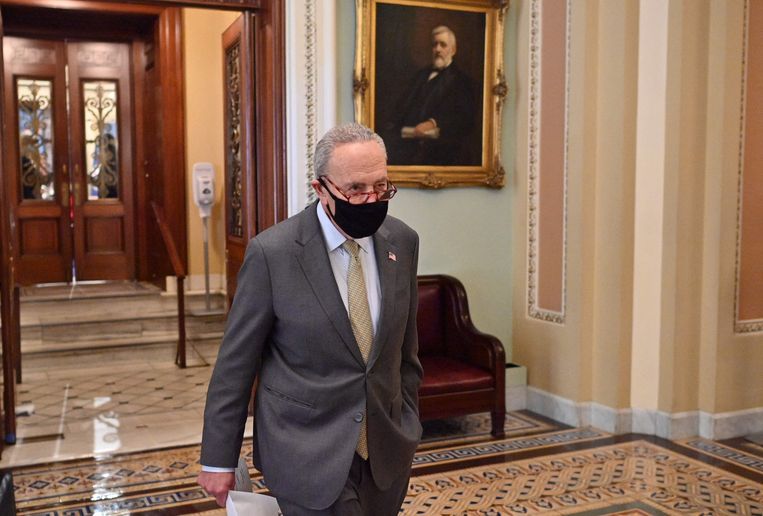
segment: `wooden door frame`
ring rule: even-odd
[[[10,229],[11,223],[9,211],[3,206],[0,210],[0,260],[2,267],[0,274],[0,306],[3,364],[3,397],[2,401],[3,423],[3,436],[11,434],[15,442],[16,425],[15,416],[9,417],[10,412],[5,408],[11,406],[15,407],[15,386],[13,352],[15,339],[11,330],[11,325],[7,322],[13,319],[13,309],[16,305],[12,301],[15,288],[14,273],[13,250],[10,245]],[[0,159],[0,199],[7,199],[3,170],[2,159]],[[4,125],[4,110],[0,109],[0,156],[4,156],[4,144],[2,132]],[[0,14],[0,42],[4,36],[4,26],[1,11]],[[4,55],[0,44],[0,70],[4,70]],[[0,99],[4,99],[4,79],[0,84]],[[1,455],[5,438],[0,443],[0,455]]]
[[[181,7],[223,9],[252,12],[256,21],[253,37],[255,44],[255,120],[247,121],[255,126],[258,136],[255,141],[256,163],[248,178],[255,191],[246,192],[257,200],[250,208],[257,211],[252,215],[258,224],[249,228],[247,237],[251,237],[287,217],[286,171],[285,38],[285,6],[282,0],[0,0],[1,5],[125,13],[152,14],[158,17],[158,46],[165,51],[160,52],[162,115],[166,124],[163,133],[171,136],[165,143],[168,158],[162,168],[167,187],[163,189],[163,200],[167,221],[187,269],[185,122],[183,77],[183,51]],[[18,300],[14,258],[15,225],[12,212],[0,204],[0,266],[0,293],[3,321],[12,323],[18,316]],[[14,376],[13,351],[20,351],[20,333],[13,330],[14,324],[2,324],[5,438],[15,443],[15,412],[9,406],[15,405]],[[139,208],[136,212],[136,229],[138,236],[149,227],[146,217]],[[6,199],[5,171],[0,160],[0,199]],[[148,251],[138,243],[136,264],[141,275],[141,253]],[[0,109],[0,129],[4,132],[10,130],[5,124]],[[141,177],[139,151],[134,162],[138,164],[135,175]],[[2,153],[5,134],[0,134],[0,153]],[[0,51],[0,69],[4,65]],[[136,183],[136,199],[140,193]],[[0,95],[4,89],[0,83]]]
[[[248,229],[247,239],[286,217],[287,207],[285,146],[286,142],[285,67],[285,8],[283,0],[8,0],[0,0],[0,6],[5,5],[114,13],[125,13],[153,15],[158,17],[158,46],[166,51],[160,53],[162,85],[161,104],[162,118],[166,124],[165,154],[167,158],[162,168],[165,185],[162,201],[167,219],[184,264],[187,265],[185,127],[183,72],[182,17],[179,7],[202,7],[252,12],[255,16],[252,39],[255,43],[255,119],[246,121],[254,126],[259,137],[255,141],[256,164],[251,173],[254,177],[249,178],[254,189],[248,193],[256,198],[254,219],[258,221]],[[137,265],[140,279],[149,279],[145,273],[148,268],[146,243],[140,241],[149,223],[145,211],[138,209],[136,213],[136,230],[138,234]],[[135,162],[139,165],[142,153],[138,147]],[[140,197],[141,185],[137,183],[136,199]],[[4,172],[0,163],[0,180],[4,180]],[[8,237],[14,236],[8,223]],[[142,102],[139,96],[136,90],[135,101]],[[6,246],[8,239],[4,237],[2,245]]]
[[[134,123],[130,129],[133,143],[128,147],[133,156],[133,181],[131,186],[135,193],[129,209],[133,214],[133,246],[127,253],[134,255],[135,279],[149,280],[162,274],[172,275],[161,267],[166,260],[157,260],[157,271],[152,271],[148,257],[150,251],[147,234],[150,230],[150,201],[154,201],[164,207],[175,242],[185,263],[187,256],[184,137],[182,27],[180,9],[154,6],[124,6],[103,2],[72,2],[57,0],[0,0],[0,6],[14,6],[26,9],[61,7],[65,4],[72,4],[64,13],[88,13],[94,16],[120,14],[140,15],[149,20],[154,29],[140,32],[135,28],[110,27],[110,40],[129,41],[131,46],[131,76]],[[162,122],[155,135],[163,142],[160,161],[149,164],[145,163],[145,148],[150,142],[143,138],[145,95],[143,84],[145,57],[135,50],[143,47],[143,40],[149,41],[156,49],[157,60],[154,64],[159,78],[160,98],[155,100]],[[71,36],[64,29],[35,29],[34,37],[66,38]],[[156,193],[145,188],[145,175],[149,170],[164,185]],[[104,34],[84,32],[84,38],[103,39]],[[11,241],[15,241],[19,235],[10,232]],[[6,121],[6,130],[10,131],[10,121]],[[31,30],[24,26],[18,30]],[[0,177],[7,180],[3,172]],[[6,22],[6,34],[9,26]]]

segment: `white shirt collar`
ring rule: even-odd
[[[319,201],[316,210],[318,218],[326,244],[327,250],[330,253],[340,247],[347,239],[337,228],[331,220],[325,210],[322,203]],[[354,239],[363,251],[368,253],[371,245],[371,236],[362,238]]]

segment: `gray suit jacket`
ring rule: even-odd
[[[255,413],[254,460],[273,495],[312,509],[323,509],[334,503],[347,479],[363,417],[367,417],[370,464],[375,483],[383,490],[408,470],[422,431],[418,416],[418,388],[423,373],[417,355],[418,343],[416,330],[418,234],[390,215],[373,237],[382,293],[382,304],[377,333],[368,363],[364,364],[334,278],[316,212],[317,204],[260,234],[249,243],[238,279],[238,288],[228,318],[226,332],[210,382],[205,413],[201,461],[206,466],[235,467],[238,459],[249,398],[257,366],[261,361]]]

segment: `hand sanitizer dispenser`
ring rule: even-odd
[[[210,163],[195,163],[193,166],[193,195],[195,204],[199,207],[200,217],[205,218],[210,217],[212,208],[215,202],[214,171],[214,166]]]
[[[211,215],[212,209],[215,202],[214,173],[214,168],[212,164],[203,162],[193,164],[193,196],[195,204],[198,206],[203,225],[204,265],[205,277],[205,303],[206,313],[211,313],[210,289],[209,280],[209,236],[208,221]]]

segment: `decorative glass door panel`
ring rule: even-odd
[[[89,201],[110,198],[119,198],[119,162],[118,155],[119,143],[117,81],[84,81],[82,85],[84,102],[84,134],[87,177],[87,197]]]
[[[17,222],[17,240],[13,244],[19,282],[23,284],[93,279],[130,279],[134,277],[132,173],[131,146],[130,52],[128,44],[72,42],[6,37],[3,41],[6,121],[15,129],[6,133],[4,164],[9,173],[6,179]]]
[[[225,134],[226,150],[227,195],[228,203],[228,234],[237,238],[243,238],[242,195],[241,136],[241,100],[240,95],[241,41],[237,40],[225,49],[225,81],[226,85],[225,110],[226,130]]]
[[[254,148],[255,132],[250,121],[254,119],[254,83],[253,79],[254,47],[251,35],[255,20],[251,14],[245,13],[238,17],[223,33],[222,53],[224,65],[224,88],[225,108],[224,113],[225,135],[225,176],[226,260],[226,281],[229,304],[236,290],[236,276],[243,262],[246,245],[256,228],[254,202]]]
[[[19,166],[23,200],[55,201],[55,171],[53,163],[53,138],[52,81],[32,78],[16,78],[16,85],[18,113]]]

